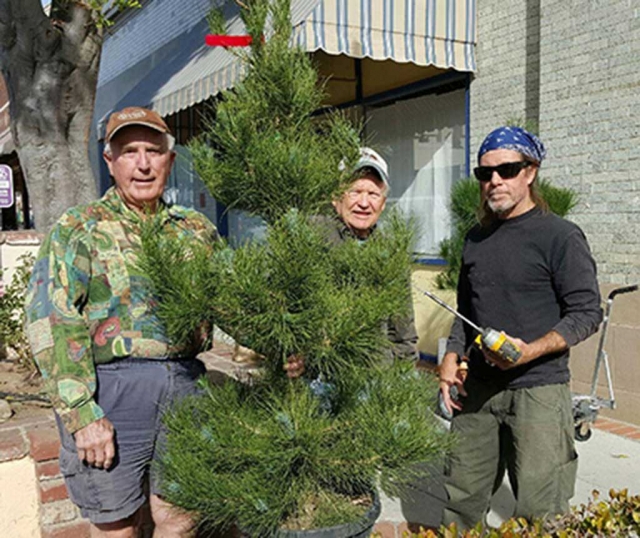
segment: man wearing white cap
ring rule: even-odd
[[[340,199],[332,201],[338,216],[331,227],[330,239],[336,242],[353,238],[362,241],[366,240],[375,230],[379,219],[385,207],[388,194],[390,189],[388,167],[387,163],[377,152],[369,148],[365,147],[360,149],[360,158],[354,168],[354,179],[351,185]],[[417,338],[414,321],[413,310],[412,314],[405,319],[389,320],[387,330],[389,338],[393,343],[392,353],[394,357],[404,359],[417,360],[417,352],[416,348]]]
[[[365,147],[360,150],[361,155],[354,169],[354,180],[349,188],[340,199],[333,201],[334,206],[341,221],[344,225],[340,235],[347,234],[362,240],[366,239],[374,229],[381,214],[385,207],[389,188],[388,166],[385,160],[374,150]]]

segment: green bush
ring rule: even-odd
[[[436,276],[436,284],[441,289],[456,289],[458,277],[460,271],[462,251],[466,234],[477,222],[477,212],[480,205],[480,192],[477,181],[473,178],[466,178],[454,184],[451,195],[450,207],[452,216],[453,230],[451,237],[442,241],[440,245],[439,256],[447,262],[447,269]]]
[[[20,364],[32,370],[35,366],[32,360],[29,346],[24,327],[25,318],[24,309],[25,294],[34,261],[32,254],[25,254],[19,258],[19,264],[10,284],[4,288],[4,292],[0,297],[0,345],[3,353],[12,352],[16,355]],[[0,279],[4,271],[0,268]]]
[[[450,206],[452,215],[453,227],[451,238],[443,240],[440,244],[439,256],[447,262],[447,269],[437,276],[436,283],[440,289],[456,289],[461,263],[462,251],[466,234],[478,221],[477,214],[480,207],[480,191],[477,180],[471,177],[457,182],[452,189]],[[537,188],[540,195],[547,203],[551,212],[564,217],[577,205],[578,199],[576,192],[569,188],[556,187],[547,180],[539,178]]]
[[[405,538],[565,538],[638,537],[640,532],[640,495],[629,496],[628,490],[618,491],[610,490],[608,500],[599,500],[599,491],[593,491],[593,499],[579,507],[573,507],[568,514],[545,520],[539,519],[530,522],[523,518],[513,518],[505,522],[497,529],[482,529],[481,523],[473,529],[465,531],[458,530],[454,524],[448,527],[443,526],[438,530],[422,530],[417,533],[405,533]]]

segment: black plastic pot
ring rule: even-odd
[[[374,491],[372,504],[370,508],[359,521],[325,528],[306,530],[281,530],[274,536],[277,538],[368,538],[372,532],[373,527],[381,511],[381,506],[378,494]]]

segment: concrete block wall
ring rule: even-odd
[[[549,149],[549,157],[543,174],[556,184],[573,188],[580,194],[580,202],[570,218],[581,226],[588,238],[598,265],[600,282],[629,285],[640,281],[640,125],[640,2],[574,0],[567,2],[542,0],[541,13],[540,118],[541,134]]]
[[[579,193],[580,203],[570,216],[586,233],[598,264],[601,283],[628,284],[640,281],[640,176],[637,171],[640,160],[640,92],[640,2],[574,0],[566,2],[551,0],[519,0],[507,3],[493,0],[478,3],[478,20],[477,73],[471,85],[471,141],[472,159],[484,135],[508,118],[520,118],[538,123],[540,135],[549,150],[541,175],[558,185],[571,187]]]
[[[477,3],[477,46],[476,50],[477,70],[470,91],[471,122],[470,137],[472,166],[474,165],[476,152],[484,136],[510,118],[524,117],[527,105],[527,19],[528,15],[527,0],[513,0],[509,2],[498,0],[484,0]]]
[[[570,187],[578,192],[580,199],[570,218],[581,226],[588,239],[597,263],[603,298],[617,285],[640,283],[640,176],[637,171],[640,160],[640,116],[637,112],[640,105],[640,2],[574,0],[567,2],[540,0],[540,133],[550,152],[543,175],[557,185]],[[640,365],[636,359],[640,337],[640,292],[616,298],[605,348],[610,358],[617,410],[603,410],[604,415],[638,424],[640,420]],[[573,390],[582,393],[589,393],[599,334],[572,351]],[[600,374],[599,395],[608,397],[604,386],[605,376]]]

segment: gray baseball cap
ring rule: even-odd
[[[360,150],[360,157],[354,168],[354,173],[364,168],[369,167],[375,170],[388,188],[389,186],[389,181],[388,164],[379,153],[372,149],[367,147],[362,147]]]

